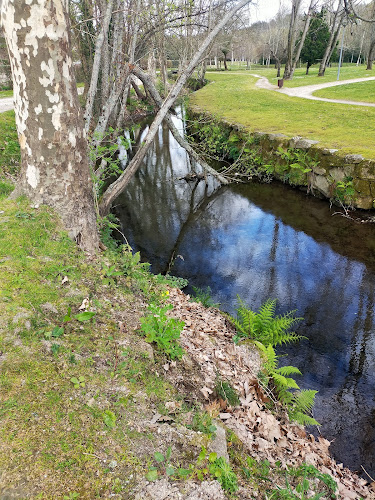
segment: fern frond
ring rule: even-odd
[[[274,346],[299,340],[304,337],[288,331],[298,323],[302,318],[295,317],[295,311],[289,312],[281,316],[275,316],[276,308],[276,300],[268,299],[259,309],[257,313],[248,308],[238,296],[238,308],[236,309],[237,317],[231,317],[237,331],[237,337],[247,337],[261,342],[266,345],[272,345]]]
[[[271,375],[275,383],[277,389],[281,388],[290,389],[299,389],[298,385],[294,379],[289,377],[285,377],[275,372]]]
[[[288,384],[288,388],[295,389],[299,389],[299,387],[295,380],[293,378],[289,377],[285,377],[287,381]]]
[[[288,376],[292,374],[295,374],[302,375],[302,374],[298,368],[293,366],[285,366],[277,369],[276,372],[284,376]]]
[[[302,412],[291,412],[289,416],[294,421],[301,425],[315,425],[319,426],[322,425],[318,422],[312,417]]]
[[[299,411],[306,413],[311,412],[315,402],[315,397],[318,391],[314,390],[302,390],[294,394],[294,410],[298,412]]]
[[[277,359],[278,358],[272,346],[272,345],[265,346],[265,345],[258,341],[255,341],[255,345],[257,345],[263,355],[264,361],[264,367],[271,377],[275,371],[278,362]]]

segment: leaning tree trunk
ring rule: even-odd
[[[87,251],[94,252],[99,242],[96,226],[96,220],[91,179],[88,162],[86,141],[71,57],[67,8],[68,0],[3,0],[1,6],[1,22],[8,48],[12,70],[14,86],[14,102],[17,128],[21,151],[21,170],[14,196],[27,195],[35,206],[46,204],[54,208],[60,215],[70,235]]]
[[[108,212],[114,199],[121,193],[141,164],[158,130],[160,125],[179,95],[183,87],[194,70],[201,60],[206,51],[213,41],[219,32],[236,12],[247,4],[252,0],[241,0],[231,8],[223,17],[203,41],[187,67],[180,76],[170,91],[158,113],[155,117],[141,146],[125,170],[116,181],[109,186],[103,195],[100,205],[100,212],[104,215]]]

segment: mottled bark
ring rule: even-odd
[[[46,204],[57,210],[71,236],[87,251],[94,252],[99,243],[97,231],[92,186],[88,163],[87,148],[70,51],[67,0],[3,0],[1,6],[1,24],[4,30],[11,63],[14,86],[14,103],[18,136],[21,148],[21,170],[14,196],[23,194],[29,197],[34,205]]]

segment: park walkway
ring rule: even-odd
[[[14,109],[13,97],[7,97],[3,98],[0,98],[0,113],[8,111]],[[79,95],[83,94],[83,87],[78,87],[78,93]]]
[[[253,74],[250,76],[254,76],[260,79],[256,83],[257,87],[269,90],[277,91],[290,96],[333,103],[347,104],[352,105],[375,107],[375,103],[337,99],[321,98],[323,97],[314,96],[313,93],[318,90],[339,85],[370,81],[375,79],[375,77],[367,77],[347,80],[330,82],[320,84],[301,86],[302,87],[284,88],[280,89],[275,85],[271,84],[267,78],[257,74]]]

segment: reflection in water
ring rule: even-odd
[[[134,249],[141,250],[143,259],[150,261],[155,272],[165,272],[172,267],[172,273],[188,278],[191,284],[200,287],[211,286],[214,301],[221,303],[224,310],[234,312],[237,293],[251,308],[257,308],[268,298],[278,298],[280,313],[293,309],[305,318],[298,331],[309,339],[281,350],[289,355],[287,362],[302,369],[301,386],[319,390],[314,416],[322,425],[323,436],[334,440],[331,448],[336,457],[352,468],[359,471],[361,463],[371,475],[375,474],[374,452],[375,440],[375,378],[374,291],[375,249],[372,226],[356,225],[340,217],[331,217],[327,203],[280,185],[263,185],[253,184],[221,188],[212,178],[206,182],[188,182],[178,179],[196,167],[165,129],[161,128],[147,162],[117,201],[116,212],[122,223],[124,233]],[[142,129],[137,136],[141,142],[144,133]]]

